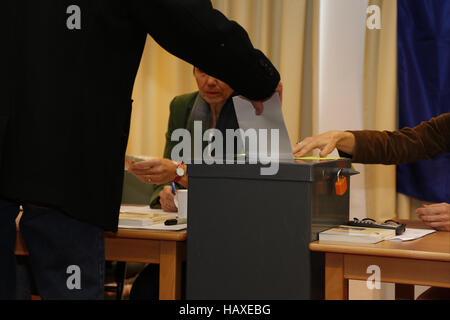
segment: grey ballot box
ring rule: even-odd
[[[318,232],[349,221],[349,198],[350,180],[347,175],[348,190],[342,195],[336,195],[335,185],[339,170],[344,175],[351,172],[351,160],[343,159],[330,161],[295,161],[295,163],[280,163],[278,174],[271,176],[261,175],[261,165],[238,164],[230,165],[189,165],[187,269],[186,298],[194,300],[243,300],[320,299],[324,298],[324,254],[314,253],[309,250],[309,243],[318,239]]]

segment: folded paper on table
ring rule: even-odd
[[[426,229],[417,229],[407,228],[403,234],[398,236],[392,237],[394,238],[389,239],[389,241],[397,241],[401,242],[402,241],[406,241],[415,240],[423,237],[429,234],[436,232],[436,230]]]

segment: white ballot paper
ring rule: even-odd
[[[406,241],[415,240],[423,237],[429,234],[436,232],[436,230],[424,229],[415,229],[407,228],[403,234],[392,238],[388,239],[388,241],[397,241],[401,242],[402,241]]]
[[[271,161],[286,162],[293,162],[293,153],[289,137],[283,116],[279,94],[275,93],[270,99],[263,103],[264,109],[262,115],[256,115],[254,107],[249,100],[241,97],[234,97],[233,101],[238,122],[240,127],[244,132],[246,137],[252,136],[256,133],[258,142],[256,146],[250,142],[245,142],[245,153],[249,159],[257,157],[263,164]]]

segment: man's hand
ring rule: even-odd
[[[159,193],[161,207],[163,211],[168,212],[177,212],[178,210],[176,206],[174,201],[175,197],[172,191],[172,190],[171,186],[164,186],[163,190]]]
[[[450,231],[450,203],[440,203],[438,204],[424,205],[423,207],[416,210],[416,213],[418,216],[426,225],[438,230],[445,231]]]
[[[264,100],[266,101],[258,101],[250,100],[250,101],[255,109],[255,111],[256,115],[260,115],[262,114],[264,109],[263,104],[263,102],[267,101],[268,99]],[[282,97],[283,87],[281,82],[280,82],[275,90],[276,93],[279,93],[280,100],[282,103]]]
[[[337,131],[330,131],[320,135],[312,137],[308,137],[297,144],[293,146],[293,152],[296,157],[302,157],[311,151],[315,149],[321,149],[320,157],[325,157],[329,154],[336,148],[346,153],[351,154],[353,153],[355,143],[355,139],[353,134],[349,132]]]
[[[137,178],[146,183],[160,184],[167,183],[174,180],[176,176],[177,164],[173,161],[168,159],[162,158],[164,159],[154,159],[146,161],[132,163],[128,168],[128,171],[136,176]]]

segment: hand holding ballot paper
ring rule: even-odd
[[[264,109],[264,102],[262,101],[258,101],[250,100],[250,101],[253,106],[255,110],[255,114],[257,115],[261,115],[263,113]],[[280,82],[277,87],[275,91],[277,93],[278,93],[280,100],[280,102],[282,102],[282,98],[283,86],[281,82]]]
[[[240,129],[243,135],[242,139],[245,153],[250,164],[255,164],[259,161],[262,164],[270,164],[270,168],[261,168],[261,175],[272,175],[278,173],[278,164],[280,161],[287,162],[293,162],[293,157],[291,145],[289,137],[282,113],[280,94],[275,93],[271,98],[263,103],[264,112],[260,115],[255,115],[250,102],[242,97],[234,97],[233,102]]]

